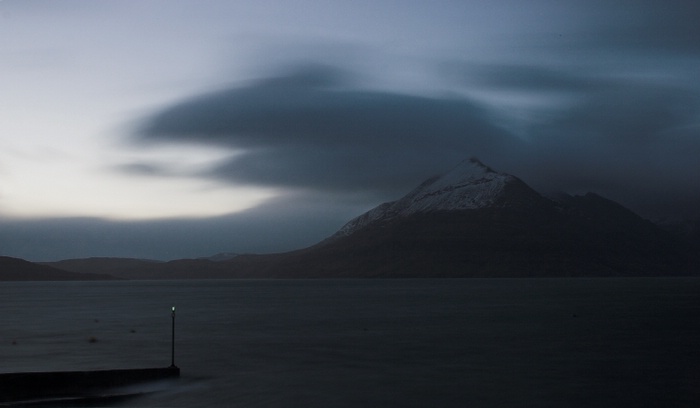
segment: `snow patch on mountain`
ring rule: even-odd
[[[513,182],[521,182],[517,178],[511,175],[496,172],[476,159],[472,158],[461,163],[444,175],[430,178],[404,197],[396,201],[384,203],[350,221],[337,232],[334,237],[346,236],[378,220],[386,220],[423,212],[447,211],[475,209],[493,206],[497,204],[497,200],[503,196],[505,186]]]

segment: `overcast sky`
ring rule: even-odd
[[[97,256],[167,259],[206,256],[221,252],[270,252],[302,248],[329,236],[350,219],[385,201],[397,199],[428,177],[448,170],[462,160],[475,156],[493,169],[517,175],[541,193],[594,191],[652,219],[700,218],[700,3],[696,1],[446,1],[282,1],[147,1],[0,0],[0,254],[38,261]]]

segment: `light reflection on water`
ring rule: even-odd
[[[153,384],[143,391],[159,391],[120,403],[125,406],[306,407],[443,406],[468,407],[571,406],[695,406],[700,400],[700,286],[700,279],[476,279],[464,280],[139,281],[116,282],[0,283],[0,372],[155,367],[170,365],[170,307],[176,305],[176,361],[183,375],[174,387]]]

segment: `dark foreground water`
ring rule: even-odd
[[[352,280],[0,283],[0,372],[97,369],[166,366],[170,364],[170,307],[176,304],[176,364],[182,368],[182,378],[174,383],[151,384],[138,390],[154,392],[116,404],[131,407],[692,407],[700,406],[700,279],[473,279],[469,280]]]

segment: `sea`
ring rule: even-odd
[[[175,363],[181,370],[181,378],[135,386],[128,390],[112,390],[132,397],[117,400],[93,401],[90,406],[158,407],[652,407],[700,407],[700,278],[643,278],[553,279],[215,280],[75,282],[0,282],[0,372],[64,371],[127,368],[167,367],[172,363],[172,324],[175,328]]]

